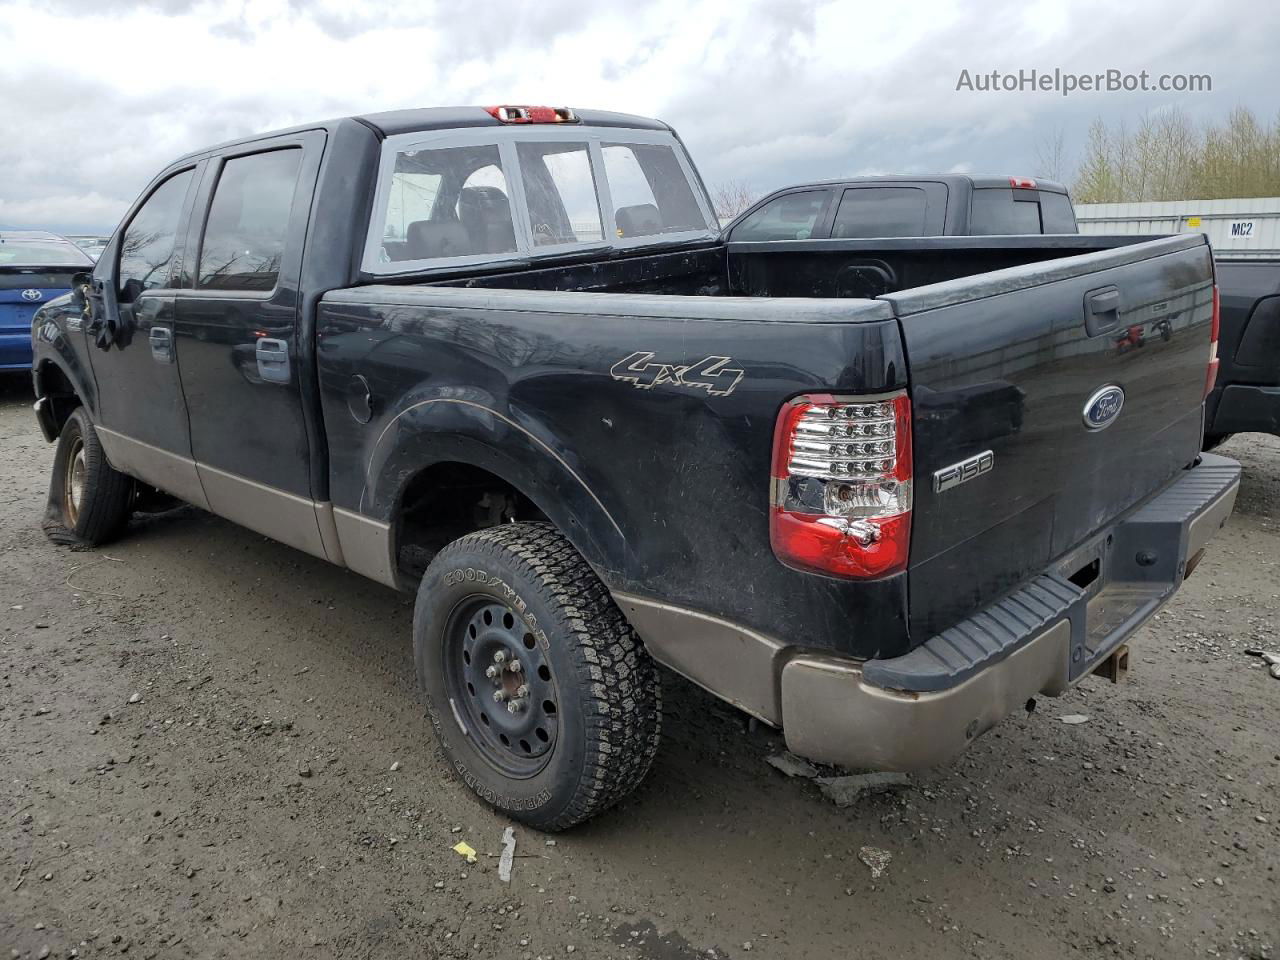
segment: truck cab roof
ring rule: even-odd
[[[358,123],[372,131],[380,139],[416,132],[483,127],[523,126],[502,121],[494,117],[485,106],[446,106],[442,107],[411,108],[362,114],[317,121],[250,135],[193,151],[179,158],[179,162],[217,152],[242,144],[314,130],[332,131],[345,123]],[[572,113],[576,120],[563,124],[569,126],[611,127],[673,132],[667,124],[651,118],[609,111],[573,109]]]
[[[934,237],[938,236],[1074,234],[1078,232],[1067,188],[1056,181],[1005,175],[923,174],[862,176],[796,184],[771,192],[736,217],[726,228],[723,235],[732,241]]]
[[[1037,177],[1029,178],[1005,174],[965,174],[948,173],[934,174],[871,175],[825,180],[782,188],[772,193],[788,192],[820,186],[859,185],[886,183],[907,183],[930,182],[971,189],[997,188],[1011,188],[1011,180],[1029,181],[1032,185],[1031,189],[1065,194],[1069,191],[1066,186],[1058,182]]]

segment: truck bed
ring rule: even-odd
[[[1208,249],[1197,236],[1137,243],[1090,237],[1022,237],[889,241],[831,241],[720,246],[409,285],[375,285],[330,293],[322,300],[319,321],[321,382],[338,385],[359,370],[389,403],[367,428],[352,423],[342,391],[323,391],[334,505],[390,517],[407,465],[380,462],[379,439],[388,430],[482,431],[470,421],[491,411],[507,420],[503,442],[529,451],[529,466],[508,449],[493,463],[526,479],[540,510],[576,537],[576,543],[613,589],[699,610],[763,633],[867,658],[900,655],[1026,582],[1191,464],[1199,450],[1200,394],[1208,354],[1212,283]],[[772,423],[782,402],[801,393],[869,394],[909,387],[914,408],[915,502],[909,571],[868,583],[797,572],[778,563],[767,541]],[[798,277],[848,271],[851,259],[879,262],[896,289],[874,296],[768,296],[763,291],[804,284]],[[1127,391],[1125,414],[1114,428],[1097,434],[1081,429],[1081,412],[1091,392],[1110,381]],[[933,473],[983,449],[994,453],[992,476],[941,495],[933,490]],[[1088,336],[1083,305],[1088,292],[1111,285],[1122,291],[1122,307],[1103,334]],[[734,374],[690,384],[670,371],[715,358]],[[460,440],[413,448],[396,457],[461,460]],[[901,285],[912,277],[934,281],[913,288]],[[555,466],[537,466],[551,450]]]

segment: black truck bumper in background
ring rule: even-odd
[[[1266,386],[1231,384],[1223,388],[1215,406],[1207,433],[1216,435],[1247,432],[1258,432],[1280,435],[1280,386]]]
[[[892,770],[918,769],[949,761],[978,736],[1038,695],[1058,696],[1100,665],[1171,597],[1232,510],[1239,485],[1240,465],[1227,458],[1207,454],[1166,488],[1100,532],[1018,591],[925,642],[905,656],[883,660],[858,661],[825,655],[800,654],[781,660],[781,719],[787,745],[793,752],[811,759],[853,767]]]

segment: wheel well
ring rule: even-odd
[[[541,510],[512,484],[491,472],[468,464],[449,462],[436,464],[423,470],[411,479],[402,495],[393,530],[398,570],[402,576],[413,581],[419,580],[435,553],[460,536],[507,522],[547,519]]]
[[[44,360],[39,366],[39,380],[43,397],[47,399],[50,418],[54,427],[55,435],[59,433],[75,409],[83,403],[70,380],[61,368],[50,360]]]

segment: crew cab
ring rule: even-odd
[[[782,732],[790,749],[815,761],[906,770],[945,762],[1031,697],[1060,694],[1093,672],[1122,673],[1127,639],[1179,587],[1233,507],[1240,469],[1232,460],[1199,452],[1203,401],[1217,327],[1212,261],[1204,239],[1018,238],[997,248],[966,247],[973,238],[725,241],[683,142],[663,122],[608,112],[506,106],[407,110],[317,123],[202,150],[165,167],[129,211],[89,277],[34,318],[36,417],[56,452],[44,529],[58,542],[99,544],[123,532],[140,493],[157,489],[396,589],[416,592],[413,640],[417,673],[439,744],[459,778],[490,804],[540,829],[564,829],[614,804],[644,779],[660,740],[662,663]],[[1112,334],[1133,325],[1155,334],[1122,351]]]
[[[1066,186],[1043,178],[947,174],[941,175],[898,176],[880,175],[793,185],[767,194],[734,218],[725,231],[729,240],[742,241],[953,236],[993,236],[1077,233],[1077,223]]]

